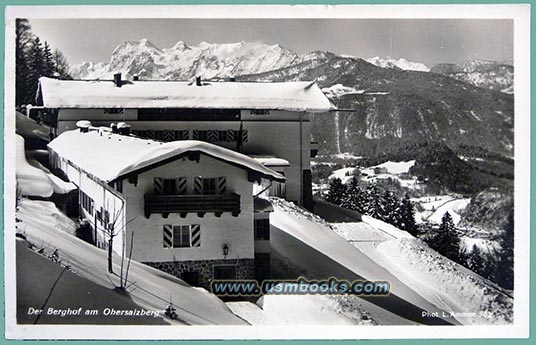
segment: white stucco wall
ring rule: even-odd
[[[107,246],[107,241],[111,232],[106,232],[102,223],[96,219],[96,213],[101,207],[109,212],[110,216],[110,221],[114,223],[114,228],[113,249],[119,255],[123,254],[125,233],[124,225],[125,223],[125,216],[124,201],[119,193],[108,186],[97,182],[86,175],[85,171],[80,171],[77,167],[67,163],[65,160],[60,160],[60,169],[64,171],[71,182],[75,184],[79,189],[93,199],[94,203],[94,210],[92,215],[82,208],[80,204],[81,200],[79,195],[79,202],[81,215],[89,221],[94,230],[96,225],[97,241],[97,245],[102,248]]]
[[[144,262],[160,262],[190,260],[201,260],[224,259],[222,249],[225,243],[230,248],[226,259],[237,259],[254,258],[253,210],[252,199],[252,183],[247,181],[247,171],[201,154],[199,163],[184,158],[148,171],[138,175],[138,186],[123,181],[123,190],[127,203],[127,220],[128,224],[127,243],[127,248],[130,248],[131,233],[134,232],[133,259]],[[225,176],[227,181],[227,192],[240,194],[241,212],[236,218],[229,213],[224,213],[218,218],[212,213],[206,213],[203,218],[194,213],[188,213],[185,218],[181,218],[179,214],[170,213],[168,218],[163,218],[162,214],[152,214],[148,220],[144,215],[144,194],[154,194],[154,177],[168,178],[187,177],[188,194],[192,194],[194,176],[211,177]],[[163,248],[163,228],[164,224],[179,225],[201,224],[201,247],[183,248]]]

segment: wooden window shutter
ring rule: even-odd
[[[201,237],[200,225],[198,224],[194,224],[192,225],[191,226],[191,246],[194,247],[200,247],[200,235]]]
[[[182,195],[186,194],[187,188],[187,182],[186,177],[180,177],[176,179],[176,192],[178,195]]]
[[[164,225],[163,226],[163,244],[164,248],[172,248],[173,246],[173,226],[171,225],[166,225],[168,224]]]
[[[162,195],[163,194],[164,184],[163,178],[154,178],[154,193],[158,195]]]
[[[194,194],[198,195],[202,195],[203,193],[203,178],[198,176],[196,177],[194,177]]]
[[[226,177],[217,177],[216,182],[216,194],[219,195],[225,194],[226,190]]]

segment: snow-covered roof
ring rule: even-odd
[[[253,159],[243,154],[209,143],[191,140],[177,141],[164,143],[152,140],[112,133],[104,128],[83,133],[78,130],[65,132],[49,143],[48,147],[61,157],[66,159],[85,171],[106,182],[110,182],[129,174],[136,172],[171,158],[192,152],[198,152],[240,167],[259,174],[264,178],[284,182],[285,177],[259,163]]]
[[[282,166],[290,166],[290,164],[288,160],[274,156],[268,155],[263,155],[249,154],[250,157],[254,159],[261,164],[268,167],[273,166],[271,167]]]
[[[335,109],[333,105],[314,82],[203,82],[201,87],[194,82],[164,81],[123,81],[122,87],[117,87],[113,81],[61,80],[42,77],[40,81],[40,90],[44,106],[51,108],[198,108],[225,109],[266,109],[317,112],[323,112]]]

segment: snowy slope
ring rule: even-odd
[[[358,228],[353,231],[349,229],[352,225],[340,227],[337,223],[337,231],[332,231],[329,225],[312,215],[284,202],[274,200],[275,209],[272,219],[273,226],[288,233],[321,252],[350,270],[369,280],[387,280],[391,282],[392,293],[427,310],[439,309],[447,313],[476,313],[476,315],[457,315],[447,318],[451,321],[457,321],[466,324],[502,324],[512,322],[513,299],[493,284],[472,272],[443,257],[410,235],[381,221],[366,216],[363,223],[356,223]],[[365,238],[360,237],[360,227],[365,229]],[[350,234],[351,238],[339,237]],[[375,227],[379,234],[373,234]]]
[[[340,97],[344,95],[351,94],[364,94],[366,90],[358,90],[352,87],[348,87],[341,84],[336,84],[329,87],[322,88],[322,90],[327,97],[331,99],[339,98]]]
[[[401,313],[406,317],[415,318],[418,313],[419,322],[442,322],[442,320],[423,320],[420,315],[423,310],[441,313],[441,310],[417,293],[409,286],[400,281],[396,276],[371,259],[364,253],[333,231],[330,226],[319,218],[297,207],[293,204],[277,198],[271,198],[274,208],[274,212],[271,217],[272,233],[279,231],[291,236],[290,238],[277,235],[272,239],[273,245],[277,250],[286,250],[286,255],[293,256],[288,258],[297,264],[310,270],[312,274],[320,274],[320,270],[329,276],[343,277],[347,279],[364,279],[374,281],[389,281],[391,294],[381,298],[382,308],[397,306],[389,311],[382,309],[380,317],[391,318],[390,312]],[[298,262],[302,256],[311,249],[335,262],[335,264],[331,264],[326,261],[319,261],[315,258],[301,259],[306,261]],[[299,243],[292,244],[297,239]],[[287,243],[277,243],[283,240]],[[451,323],[457,320],[450,320]],[[347,275],[352,272],[351,276]]]
[[[53,250],[58,249],[59,253],[59,260],[71,267],[71,271],[100,285],[112,289],[119,284],[119,276],[107,273],[107,253],[73,236],[75,226],[69,219],[56,209],[53,203],[49,202],[23,199],[20,204],[20,209],[17,213],[17,217],[23,221],[18,226],[19,232],[25,235],[28,241],[39,247],[45,248],[45,252],[50,254]],[[179,279],[160,271],[132,260],[128,279],[131,284],[128,290],[133,301],[138,305],[148,310],[153,310],[162,312],[169,303],[170,299],[177,309],[179,323],[191,324],[246,324],[242,320],[236,317],[222,301],[205,290],[191,287]],[[120,272],[120,256],[114,255],[114,272]]]
[[[403,58],[397,60],[389,57],[383,58],[377,56],[370,58],[366,59],[366,61],[379,67],[386,68],[395,68],[405,70],[410,70],[417,71],[428,72],[431,70],[427,66],[421,63],[413,62],[407,60]]]
[[[462,213],[466,209],[470,202],[471,198],[464,198],[454,195],[440,195],[436,196],[430,196],[410,199],[413,202],[419,204],[422,210],[416,212],[416,220],[418,224],[426,221],[437,224],[441,224],[442,218],[446,212],[449,212],[452,217],[454,224],[458,225],[462,217]]]
[[[232,311],[253,325],[352,325],[359,324],[358,315],[347,314],[343,312],[335,299],[329,296],[311,295],[265,295],[260,298],[257,304],[246,302],[227,302]]]
[[[144,315],[134,316],[104,315],[103,311],[107,308],[112,308],[118,310],[137,310],[141,312],[141,308],[137,305],[126,295],[99,285],[68,270],[64,270],[62,266],[31,250],[28,243],[21,239],[17,239],[16,252],[17,306],[17,323],[22,324],[88,324],[111,325],[165,325],[169,323],[164,320],[162,315],[153,313]],[[89,315],[84,312],[76,315],[55,315],[47,313],[37,314],[27,312],[32,308],[36,309],[39,305],[44,310],[51,308],[58,310],[77,309],[98,311],[98,315]],[[92,298],[79,298],[87,294]]]
[[[469,316],[463,315],[455,317],[464,324],[504,324],[512,321],[512,299],[494,284],[467,269],[443,257],[416,238],[379,220],[364,216],[362,223],[343,223],[333,224],[335,231],[353,245],[361,250],[378,264],[385,268],[428,300],[447,312],[477,313]]]
[[[412,176],[398,176],[404,174],[408,174],[411,167],[415,166],[415,160],[408,161],[396,162],[389,161],[373,166],[365,168],[359,168],[359,172],[361,176],[355,176],[367,182],[372,183],[382,179],[392,179],[398,181],[402,187],[411,188],[415,188],[417,183],[417,178]],[[330,180],[336,178],[341,179],[343,183],[348,183],[353,177],[354,167],[346,167],[333,171],[329,178]]]

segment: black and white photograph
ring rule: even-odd
[[[529,29],[530,7],[522,5],[318,6],[218,6],[14,6],[6,8],[4,135],[4,245],[6,337],[16,339],[320,339],[528,337],[530,136]]]

